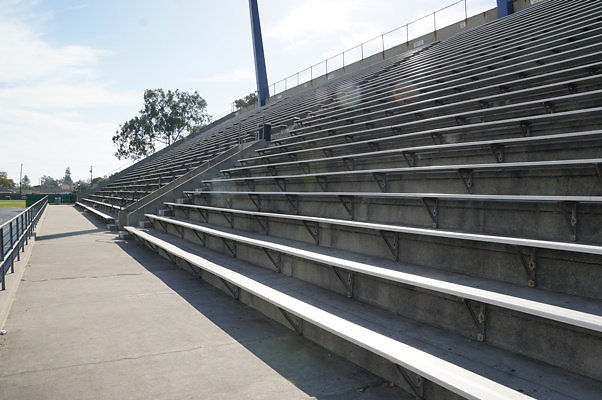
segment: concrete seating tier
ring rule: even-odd
[[[203,179],[200,187],[180,193],[179,200],[166,202],[156,213],[147,213],[140,227],[125,226],[129,234],[164,257],[320,345],[369,369],[421,399],[464,398],[495,398],[598,399],[602,390],[602,179],[602,2],[549,0],[529,7],[515,14],[313,88],[292,93],[238,122],[240,126],[274,115],[283,128],[267,143],[216,178]],[[120,199],[132,198],[163,179],[159,170],[143,179],[135,173],[92,199],[121,208]]]

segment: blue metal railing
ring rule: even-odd
[[[20,260],[20,254],[28,243],[29,238],[34,234],[34,230],[40,218],[48,203],[48,198],[44,197],[28,208],[5,223],[0,226],[0,268],[1,290],[6,290],[6,281],[5,277],[9,270],[14,274],[14,262]]]

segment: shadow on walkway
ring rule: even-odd
[[[87,234],[88,233],[99,232],[99,229],[90,229],[86,230],[76,231],[60,233],[56,234],[44,235],[37,236],[36,239],[37,241],[46,240],[56,239],[66,237],[81,235]]]
[[[407,394],[398,387],[388,387],[382,379],[331,353],[265,316],[259,312],[238,301],[159,256],[134,240],[128,241],[116,240],[117,244],[143,266],[177,293],[204,316],[273,369],[292,383],[306,394],[320,400],[345,400],[408,399]]]

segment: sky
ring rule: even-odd
[[[128,165],[129,160],[117,160],[111,139],[120,125],[135,116],[143,106],[143,90],[157,88],[196,91],[207,101],[209,114],[217,117],[229,112],[233,101],[255,91],[255,79],[248,0],[0,0],[0,170],[18,183],[20,165],[33,185],[44,175],[61,178],[69,166],[74,180],[89,179],[91,165],[94,177],[108,175]],[[271,84],[343,51],[453,3],[455,0],[258,0],[269,84]],[[495,7],[496,0],[466,0],[469,15]],[[463,11],[463,3],[438,13],[437,24],[445,25]],[[414,34],[430,27],[431,20],[427,18],[411,26]]]

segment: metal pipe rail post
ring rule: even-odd
[[[14,273],[14,264],[15,258],[20,261],[20,252],[23,252],[25,247],[28,243],[29,239],[34,234],[34,230],[40,218],[48,203],[48,197],[46,196],[10,220],[0,226],[0,268],[1,290],[6,290],[6,275],[9,268],[11,273]]]

